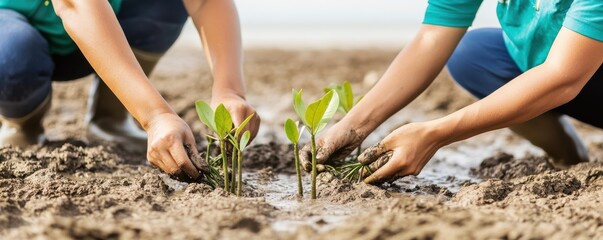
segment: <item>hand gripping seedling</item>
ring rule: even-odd
[[[324,165],[326,170],[338,177],[353,182],[358,182],[362,179],[362,175],[368,173],[372,173],[371,169],[367,166],[357,161],[362,151],[361,145],[359,145],[355,155],[350,159],[346,160],[335,167],[327,165]],[[342,85],[332,84],[327,88],[323,89],[325,93],[329,91],[335,91],[339,96],[339,105],[338,112],[344,115],[350,112],[353,107],[364,97],[363,95],[356,97],[349,82],[345,81]]]

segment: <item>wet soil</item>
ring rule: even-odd
[[[239,198],[201,183],[185,183],[174,180],[147,164],[144,153],[129,152],[114,144],[87,141],[83,121],[89,79],[54,85],[53,107],[44,122],[49,141],[43,145],[22,149],[11,147],[0,148],[0,239],[603,239],[603,164],[598,156],[603,156],[602,132],[579,123],[578,128],[589,147],[593,160],[562,171],[552,168],[543,154],[506,130],[497,131],[446,147],[437,153],[420,175],[405,177],[393,183],[376,186],[344,182],[327,173],[318,175],[318,201],[309,200],[309,174],[304,174],[305,198],[297,197],[291,145],[285,144],[282,123],[286,116],[294,116],[288,100],[290,88],[304,88],[310,94],[320,94],[320,88],[330,82],[350,80],[358,91],[366,91],[394,57],[397,51],[367,49],[342,51],[334,50],[308,51],[256,50],[246,52],[246,74],[250,101],[257,106],[263,120],[261,133],[245,154],[243,197]],[[151,81],[195,131],[200,149],[204,149],[202,130],[191,105],[195,99],[209,99],[209,72],[202,59],[182,49],[174,49],[160,64]],[[429,90],[410,106],[396,115],[365,142],[366,146],[376,143],[386,133],[407,122],[433,118],[455,110],[473,101],[442,73]]]

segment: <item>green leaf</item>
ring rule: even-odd
[[[284,125],[285,132],[289,140],[294,144],[298,144],[300,134],[299,133],[297,125],[293,120],[289,119],[287,119]]]
[[[213,131],[217,133],[216,124],[215,126],[214,117],[214,112],[209,105],[205,102],[201,100],[199,100],[195,102],[196,111],[202,123],[208,127]]]
[[[316,135],[331,119],[337,110],[339,106],[339,99],[337,93],[333,90],[331,90],[321,98],[317,101],[309,105],[306,111],[305,117],[307,124],[311,131],[312,135]]]
[[[248,130],[243,133],[243,134],[240,141],[240,147],[241,151],[245,149],[250,140],[251,136],[251,134],[249,130]]]
[[[233,127],[233,124],[232,119],[230,114],[226,108],[223,104],[221,104],[216,108],[214,122],[215,120],[216,131],[220,138],[225,139]]]
[[[302,95],[302,90],[299,90],[299,92],[295,91],[295,89],[292,90],[293,104],[294,108],[297,114],[302,120],[307,126],[307,122],[305,121],[305,117],[307,109],[305,103],[303,102]]]
[[[343,97],[340,93],[340,101],[345,102],[344,109],[347,111],[345,112],[349,112],[354,105],[354,96],[353,91],[351,85],[348,81],[345,81],[343,84]]]
[[[328,106],[322,118],[320,123],[315,130],[315,134],[319,133],[331,120],[333,118],[339,107],[339,98],[338,93],[334,92],[333,96],[330,101],[329,100]]]
[[[245,127],[250,121],[253,118],[254,114],[252,114],[248,116],[236,129],[234,137],[237,138],[239,137],[240,131],[245,128]]]

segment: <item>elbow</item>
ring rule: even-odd
[[[194,16],[200,12],[203,7],[204,7],[208,0],[184,0],[184,5],[188,12],[190,16]]]
[[[69,13],[70,12],[75,9],[75,5],[74,0],[52,0],[53,6],[56,14],[62,19],[64,19]]]
[[[566,104],[578,96],[583,87],[583,85],[579,85],[574,83],[575,84],[567,84],[559,88],[559,93],[558,98],[560,102],[559,106],[560,105]]]
[[[544,64],[545,69],[551,78],[552,82],[557,82],[555,89],[551,92],[555,92],[556,98],[560,102],[559,106],[572,100],[577,97],[582,90],[586,84],[591,78],[593,74],[587,72],[577,71],[569,67],[552,64]]]

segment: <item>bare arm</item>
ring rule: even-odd
[[[260,119],[255,110],[246,102],[245,95],[245,91],[242,67],[242,46],[239,20],[235,4],[232,0],[184,0],[184,4],[196,27],[202,39],[205,54],[212,70],[214,78],[214,82],[212,90],[212,105],[217,105],[223,103],[233,115],[233,120],[236,125],[240,124],[248,115],[254,114],[254,118],[249,124],[247,128],[252,132],[252,136],[255,136],[259,128]]]
[[[53,0],[53,5],[57,14],[62,20],[65,28],[96,72],[135,118],[139,121],[149,135],[149,147],[147,155],[150,162],[169,173],[176,174],[183,170],[191,177],[196,177],[198,173],[188,158],[182,146],[183,142],[195,146],[193,137],[189,127],[181,120],[149,82],[135,58],[129,46],[113,11],[107,1],[71,0]]]
[[[358,106],[353,108],[342,121],[349,122],[361,129],[362,134],[367,135],[392,115],[410,103],[433,82],[435,78],[441,71],[460,40],[466,31],[466,28],[455,28],[430,25],[423,25],[418,34],[398,55],[377,84],[367,93]]]
[[[391,160],[364,181],[370,183],[393,177],[399,177],[411,174],[418,174],[433,155],[439,148],[453,142],[459,141],[484,132],[521,123],[542,114],[575,98],[597,70],[603,62],[603,42],[594,40],[567,29],[562,28],[553,45],[545,62],[519,76],[487,97],[445,117],[424,123],[408,124],[397,129],[391,134],[386,137],[376,149],[377,156],[393,150]],[[359,159],[362,161],[370,161],[375,159],[367,155]]]

